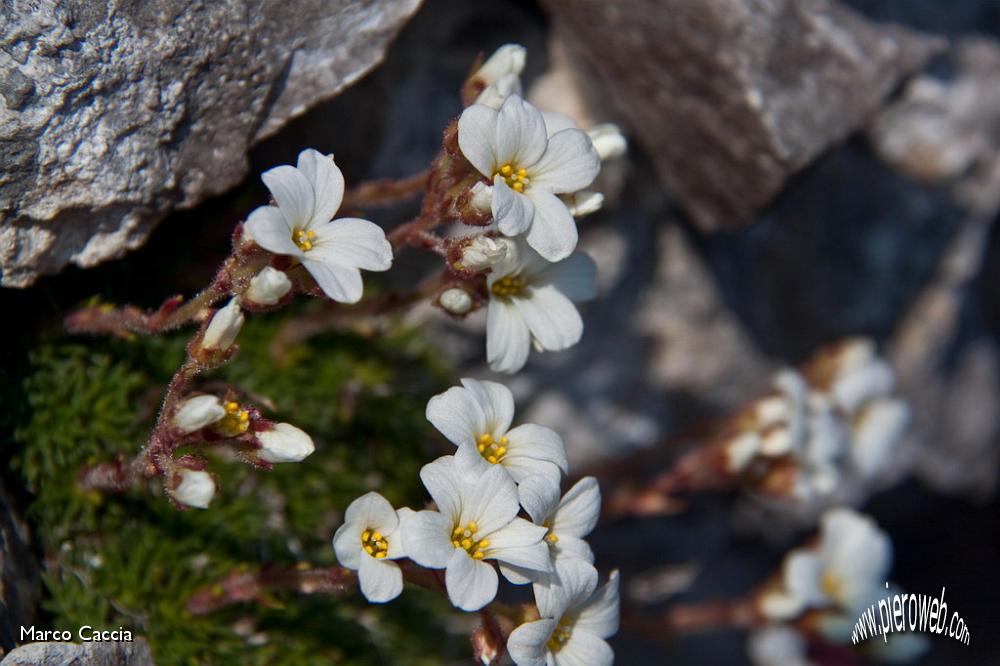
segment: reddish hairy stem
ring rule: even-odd
[[[346,192],[342,206],[343,208],[384,206],[394,204],[414,196],[424,189],[428,180],[430,170],[426,170],[403,179],[381,179],[362,183]]]

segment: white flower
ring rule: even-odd
[[[834,402],[848,415],[852,415],[868,401],[891,393],[894,385],[894,372],[889,364],[878,357],[874,343],[868,339],[856,339],[848,342],[838,352],[836,358],[836,373],[830,389]]]
[[[204,471],[182,468],[177,473],[181,480],[171,491],[172,498],[180,503],[194,508],[207,509],[216,491],[215,481],[209,473]]]
[[[406,557],[400,526],[409,509],[402,509],[397,512],[385,498],[376,492],[370,492],[353,501],[346,510],[344,523],[336,532],[333,538],[333,546],[337,559],[342,566],[357,571],[361,591],[370,602],[383,603],[394,599],[401,593],[403,586],[402,572],[395,562],[389,561]]]
[[[850,446],[850,457],[853,467],[860,472],[863,477],[872,478],[887,467],[909,421],[910,410],[906,403],[899,400],[887,398],[880,398],[871,401],[856,414],[851,425]]]
[[[259,458],[267,462],[275,463],[294,462],[299,462],[314,452],[315,448],[313,441],[309,435],[300,429],[288,423],[277,423],[273,428],[255,433],[261,447],[256,453]]]
[[[225,350],[230,348],[234,342],[244,322],[244,317],[239,306],[238,299],[233,297],[229,303],[214,314],[206,330],[201,343],[202,350]]]
[[[535,475],[523,480],[518,488],[521,505],[534,522],[548,529],[545,539],[549,546],[554,563],[565,557],[576,557],[592,563],[594,558],[591,548],[583,538],[590,534],[596,525],[600,514],[601,496],[597,481],[594,477],[585,477],[579,481],[560,499],[558,486],[553,486],[547,478]]]
[[[606,123],[593,126],[587,133],[602,162],[620,157],[625,154],[627,147],[627,141],[617,126],[610,123]]]
[[[425,416],[446,438],[458,447],[455,457],[456,470],[463,476],[477,477],[493,464],[505,469],[516,483],[532,475],[540,475],[558,491],[561,476],[568,468],[564,445],[560,436],[551,429],[533,424],[526,424],[510,429],[514,413],[513,397],[508,388],[496,382],[461,379],[463,387],[453,387],[429,400]]]
[[[618,572],[612,572],[609,582],[595,593],[598,577],[596,570],[589,564],[581,560],[572,559],[560,561],[556,566],[559,583],[550,586],[534,585],[536,603],[542,619],[520,625],[509,636],[507,646],[509,653],[517,666],[610,666],[614,660],[614,653],[605,640],[617,632],[619,621]]]
[[[819,543],[812,547],[795,549],[785,557],[781,589],[766,594],[763,601],[763,611],[769,618],[784,619],[797,616],[806,609],[831,607],[850,612],[863,608],[870,600],[873,590],[881,588],[886,579],[892,561],[892,544],[888,537],[870,518],[845,508],[837,508],[827,511],[822,517]]]
[[[468,292],[460,288],[449,288],[440,295],[438,300],[442,308],[450,313],[459,315],[468,313],[471,309],[473,303],[471,297]]]
[[[356,218],[343,218],[331,221],[343,199],[344,177],[332,158],[309,148],[300,153],[297,166],[283,165],[266,171],[261,177],[278,205],[258,207],[248,218],[245,229],[257,244],[273,253],[295,257],[303,264],[327,296],[336,301],[354,303],[360,299],[363,291],[360,269],[375,271],[386,271],[392,263],[392,249],[381,228],[369,221]]]
[[[575,345],[582,335],[583,322],[573,302],[592,299],[596,294],[595,265],[587,255],[578,252],[558,263],[548,263],[535,252],[521,243],[513,244],[504,260],[495,266],[486,279],[490,293],[487,318],[487,357],[492,369],[499,372],[514,373],[525,364],[532,342],[538,351],[558,351]]]
[[[754,666],[812,666],[813,662],[808,659],[807,652],[807,642],[800,632],[786,625],[768,625],[753,632],[750,636],[748,643],[748,655]]]
[[[216,422],[225,417],[227,413],[221,402],[215,395],[200,395],[185,400],[175,414],[172,420],[173,424],[184,433],[192,433]]]
[[[244,294],[245,298],[251,302],[261,305],[274,305],[291,290],[292,284],[286,273],[269,266],[263,269],[250,280],[249,286]]]
[[[486,105],[492,108],[499,108],[510,94],[522,95],[522,89],[520,75],[524,68],[526,59],[526,50],[523,46],[515,44],[506,44],[497,49],[477,71],[472,77],[484,82],[485,87],[476,99],[476,103]]]
[[[508,564],[546,576],[550,571],[548,550],[543,540],[547,530],[516,516],[519,510],[516,486],[500,466],[489,466],[480,477],[462,478],[456,469],[453,456],[445,456],[423,467],[419,475],[439,510],[414,512],[403,523],[404,548],[411,559],[422,566],[434,569],[446,568],[445,583],[449,598],[456,607],[468,611],[478,610],[494,599],[499,584],[496,569],[487,561],[496,560],[501,571],[510,580]],[[518,578],[513,583],[524,582]]]
[[[493,238],[485,236],[477,236],[462,250],[461,269],[482,270],[488,268],[505,259],[513,244],[510,240],[502,238]]]
[[[600,169],[600,160],[587,135],[578,129],[568,128],[547,137],[546,125],[541,113],[518,95],[512,95],[505,100],[499,111],[484,105],[472,105],[465,110],[459,120],[459,145],[463,153],[476,169],[493,182],[492,212],[499,230],[508,237],[526,234],[527,243],[549,261],[557,261],[570,255],[577,243],[576,225],[567,207],[556,195],[581,190],[592,182]]]
[[[835,412],[832,405],[820,394],[811,394],[809,402],[809,409],[807,417],[807,435],[800,447],[792,452],[800,467],[800,471],[794,492],[798,497],[809,500],[817,496],[828,495],[834,491],[841,478],[844,456],[847,449],[847,426]]]

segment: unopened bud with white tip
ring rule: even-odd
[[[586,132],[589,137],[602,162],[619,157],[625,154],[627,147],[627,142],[620,130],[616,125],[609,123],[603,123],[595,126]]]
[[[173,424],[184,433],[191,433],[199,430],[220,420],[225,417],[227,412],[218,398],[212,395],[198,395],[184,401],[175,414],[172,420]]]
[[[439,298],[439,303],[443,309],[452,314],[461,315],[468,313],[472,307],[472,299],[468,292],[460,288],[450,288],[442,292]]]
[[[263,305],[274,305],[292,289],[292,282],[284,272],[269,266],[263,269],[251,279],[249,286],[243,296],[252,303]]]
[[[480,236],[473,239],[463,250],[461,261],[461,269],[482,270],[491,267],[506,257],[510,247],[510,241],[503,238],[492,238],[484,236]]]
[[[216,492],[216,485],[212,475],[205,471],[182,468],[177,473],[175,480],[179,477],[179,482],[170,492],[175,501],[186,506],[203,509],[208,507]]]
[[[511,75],[517,76],[523,71],[526,60],[526,48],[518,44],[507,44],[498,48],[483,64],[475,73],[474,77],[482,80],[488,85],[494,84],[502,78]]]
[[[234,296],[226,306],[220,309],[215,313],[206,330],[201,343],[202,350],[225,350],[231,347],[239,333],[244,322],[244,318],[237,299]]]
[[[604,197],[602,193],[587,191],[580,191],[561,195],[560,197],[566,205],[572,215],[577,218],[589,215],[601,209],[604,201]]]
[[[277,423],[273,428],[256,433],[260,448],[257,452],[257,456],[262,460],[272,463],[298,462],[304,459],[314,452],[315,448],[312,438],[302,430],[288,423]]]

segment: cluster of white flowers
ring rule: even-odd
[[[736,427],[725,435],[726,460],[729,473],[740,473],[759,463],[792,463],[796,473],[790,491],[794,496],[805,499],[830,495],[846,473],[865,479],[875,478],[886,468],[908,422],[909,412],[907,405],[893,395],[894,374],[889,364],[878,356],[873,343],[866,339],[851,339],[822,351],[799,371],[788,369],[781,371],[774,379],[772,393],[756,401],[736,419]]]
[[[402,592],[402,572],[393,560],[407,558],[421,567],[444,570],[444,582],[450,602],[464,611],[476,611],[495,600],[501,575],[515,585],[533,584],[540,620],[521,625],[510,635],[509,652],[519,666],[548,663],[573,664],[611,664],[614,656],[604,640],[617,631],[618,613],[617,574],[599,591],[593,553],[584,539],[594,528],[600,512],[601,497],[595,478],[583,478],[561,497],[561,480],[568,470],[564,444],[558,433],[537,424],[513,425],[514,398],[505,385],[463,378],[462,384],[430,399],[426,418],[456,447],[455,455],[446,455],[424,466],[419,475],[435,506],[433,510],[394,509],[381,495],[371,492],[351,503],[332,543],[340,565],[357,570],[362,593],[372,602],[387,602]]]

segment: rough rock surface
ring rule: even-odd
[[[613,3],[591,0],[568,3],[544,0],[569,48],[597,71],[672,195],[696,223],[707,229],[750,222],[753,212],[772,200],[790,175],[864,123],[903,78],[921,67],[943,42],[899,27],[873,23],[829,0],[629,0]]]
[[[26,644],[10,652],[2,661],[3,666],[153,666],[153,657],[148,644],[142,637],[136,637],[132,642],[89,642],[80,644],[64,642],[43,642]]]
[[[3,286],[28,286],[38,275],[55,272],[70,262],[87,267],[141,245],[154,225],[170,210],[191,206],[234,185],[247,175],[247,148],[320,101],[336,94],[380,61],[388,43],[421,0],[254,0],[133,2],[113,0],[14,0],[0,4],[0,265]]]

